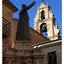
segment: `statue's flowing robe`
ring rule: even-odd
[[[19,19],[17,31],[16,37],[16,41],[21,40],[30,40],[29,25],[29,17],[27,11],[27,10],[31,8],[35,3],[33,1],[33,3],[29,5],[29,6],[22,9],[19,14]]]
[[[26,10],[24,11],[25,10],[21,10],[21,15],[20,13],[19,19],[17,31],[16,40],[22,40],[25,39],[23,40],[28,39],[30,38],[29,27],[29,19],[28,14]]]

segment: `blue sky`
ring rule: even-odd
[[[29,20],[29,26],[33,28],[34,28],[33,21],[34,23],[34,19],[35,17],[37,12],[36,9],[38,9],[38,5],[39,7],[42,2],[42,0],[10,0],[9,1],[16,6],[19,10],[19,11],[18,11],[14,13],[13,14],[13,18],[15,18],[19,19],[19,15],[18,15],[20,10],[23,8],[22,7],[21,8],[22,4],[26,4],[27,6],[30,5],[33,1],[37,2],[36,3],[32,8],[28,10],[28,14],[30,19]],[[47,2],[51,8],[55,18],[56,18],[55,24],[57,21],[58,25],[60,32],[60,36],[61,34],[61,27],[62,19],[61,10],[62,12],[61,7],[61,0],[44,0],[44,2],[47,6]]]

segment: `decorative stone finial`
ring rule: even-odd
[[[44,0],[41,1],[44,2]]]
[[[58,23],[56,21],[56,27],[58,30]]]
[[[56,24],[57,25],[58,25],[57,21]]]
[[[50,6],[48,4],[47,2],[47,6]]]
[[[39,9],[39,6],[38,7]]]
[[[52,12],[52,9],[50,9],[50,12]]]

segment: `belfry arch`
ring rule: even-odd
[[[46,23],[42,23],[40,26],[40,32],[41,34],[45,33],[46,36],[47,34],[47,24]]]
[[[45,11],[41,11],[41,20],[45,19]]]

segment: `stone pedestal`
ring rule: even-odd
[[[15,47],[14,47],[17,52],[16,55],[17,55],[16,60],[17,63],[20,63],[18,62],[22,63],[23,61],[27,63],[28,64],[32,64],[32,58],[31,57],[32,53],[31,53],[33,49],[32,46],[30,39],[29,41],[16,41],[15,43]],[[28,59],[28,60],[27,61],[27,59]],[[29,62],[29,60],[30,60],[30,61]]]

